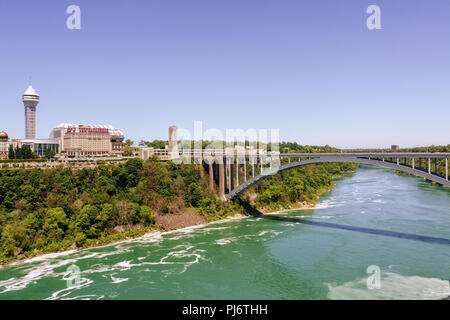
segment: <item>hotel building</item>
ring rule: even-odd
[[[63,123],[52,130],[50,134],[50,139],[58,139],[59,141],[61,153],[71,158],[86,157],[86,156],[93,157],[104,156],[112,154],[122,154],[125,146],[123,132],[112,126],[71,124]]]

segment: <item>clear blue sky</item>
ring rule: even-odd
[[[340,147],[383,147],[395,144],[410,146],[450,143],[450,1],[382,0],[145,0],[78,0],[12,1],[1,0],[0,8],[0,130],[5,130],[13,137],[24,137],[24,113],[21,97],[31,74],[33,86],[42,97],[38,109],[37,131],[39,138],[46,138],[53,127],[62,122],[112,124],[124,131],[127,137],[136,140],[167,139],[169,125],[193,129],[193,120],[202,120],[205,128],[279,128],[282,140],[296,141],[305,144],[328,144]],[[82,30],[66,29],[66,8],[72,4],[80,5],[82,14]],[[380,5],[382,30],[368,30],[366,26],[366,8],[372,4]]]

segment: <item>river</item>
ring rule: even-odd
[[[274,215],[275,219],[253,217],[210,224],[118,243],[102,247],[41,256],[0,268],[0,299],[444,299],[450,297],[450,190],[426,182],[419,178],[395,175],[392,170],[362,166],[355,173],[336,180],[336,188],[322,196],[316,209],[295,211]],[[367,279],[375,274],[367,273],[368,266],[380,270],[379,286],[368,288]],[[386,235],[385,231],[413,234],[410,238]],[[438,241],[427,241],[417,235],[432,237]],[[342,229],[341,225],[356,227],[354,231]],[[369,232],[364,228],[376,229],[384,232]],[[71,279],[78,269],[80,277]]]

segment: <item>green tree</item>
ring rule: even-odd
[[[13,145],[9,145],[8,156],[9,159],[15,159],[15,153]]]
[[[56,241],[60,241],[64,238],[65,232],[67,228],[68,222],[64,208],[57,207],[48,210],[44,221],[43,230],[46,235],[51,242]]]
[[[7,257],[12,257],[16,256],[25,251],[29,249],[30,244],[25,227],[20,221],[16,220],[8,224],[2,229],[1,240],[0,240],[2,256]]]
[[[45,157],[48,159],[53,159],[55,157],[56,153],[52,150],[49,148],[47,148],[45,152]]]
[[[99,210],[96,206],[88,204],[84,206],[78,214],[74,216],[74,219],[71,226],[72,231],[76,234],[79,233],[85,234],[87,238],[97,238],[99,235],[99,231],[98,226],[95,222],[97,217],[99,214]]]
[[[152,211],[150,207],[144,205],[140,207],[139,218],[139,222],[147,225],[154,224],[155,222],[155,215]]]
[[[188,186],[188,191],[186,196],[188,205],[192,206],[193,207],[198,207],[201,201],[204,197],[204,193],[202,189],[194,182],[193,182]]]
[[[106,223],[110,218],[112,214],[113,210],[113,205],[109,203],[106,203],[102,205],[102,208],[100,212],[96,217],[96,221],[103,222],[101,223]]]

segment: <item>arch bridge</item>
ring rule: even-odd
[[[450,153],[388,153],[272,153],[252,155],[251,154],[215,155],[205,156],[201,163],[209,173],[209,184],[212,189],[215,185],[219,185],[219,193],[222,200],[235,200],[247,190],[261,181],[280,172],[305,165],[329,162],[346,162],[371,165],[393,169],[429,180],[450,188],[450,182],[448,178],[448,161]],[[438,164],[446,166],[443,171],[438,171]]]

